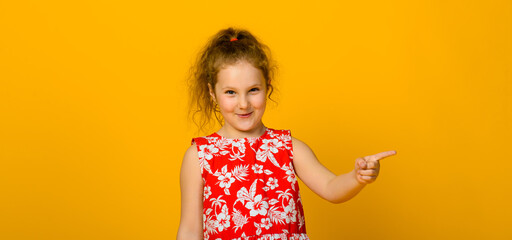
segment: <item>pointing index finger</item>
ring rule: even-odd
[[[388,151],[375,154],[368,157],[370,161],[377,161],[382,159],[396,154],[396,151],[394,150],[390,150],[392,151]]]

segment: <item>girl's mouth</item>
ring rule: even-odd
[[[252,112],[251,113],[245,114],[238,114],[239,117],[243,118],[247,118],[251,116]]]

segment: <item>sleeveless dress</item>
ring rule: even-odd
[[[290,130],[278,130],[266,128],[265,133],[259,137],[229,139],[214,133],[204,137],[192,138],[192,144],[196,143],[202,176],[204,184],[203,201],[203,231],[205,240],[268,240],[273,239],[300,240],[307,239],[304,216],[297,180],[292,163],[293,153]]]

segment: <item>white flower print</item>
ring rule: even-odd
[[[262,139],[263,143],[258,150],[256,154],[256,159],[260,161],[264,162],[268,159],[271,162],[276,166],[279,167],[279,165],[273,154],[278,152],[278,148],[282,147],[282,142],[281,142],[277,139]]]
[[[262,220],[261,218],[261,222],[260,226],[263,228],[267,229],[268,230],[271,226],[272,228],[272,224],[269,218],[263,218]]]
[[[232,177],[232,173],[227,171],[227,165],[225,165],[221,170],[221,172],[216,171],[213,175],[218,177],[219,182],[217,182],[221,188],[224,188],[224,191],[226,195],[230,195],[229,189],[231,185],[235,180],[235,179],[236,178]]]
[[[251,210],[250,212],[250,216],[257,216],[258,214],[262,215],[266,215],[267,211],[267,210],[269,206],[267,202],[262,200],[262,195],[257,195],[254,199],[254,201],[250,201],[245,204],[245,206],[246,208]]]
[[[198,157],[200,162],[200,166],[201,174],[203,173],[203,169],[207,170],[210,173],[212,173],[211,168],[208,162],[209,159],[210,161],[213,157],[213,154],[217,153],[220,150],[211,145],[201,145],[199,146]]]
[[[278,180],[275,178],[271,177],[268,180],[267,184],[266,182],[266,186],[267,186],[272,190],[279,186],[278,184]]]
[[[218,138],[213,136],[214,137],[210,136],[205,136],[207,137],[203,137],[208,141],[208,144],[215,144],[218,140]]]
[[[296,219],[297,211],[295,207],[295,204],[292,198],[291,200],[290,198],[289,205],[285,207],[285,215],[286,219],[285,219],[287,223],[294,222],[296,222]]]
[[[277,138],[278,139],[283,143],[283,147],[288,150],[291,150],[291,144],[290,144],[292,139],[290,134],[289,132],[285,132],[285,133],[278,135]]]
[[[270,138],[276,138],[278,134],[277,133],[273,131],[269,131],[268,134]]]
[[[245,139],[233,139],[232,144],[232,149],[234,153],[236,147],[241,154],[245,153],[245,148],[246,150],[245,143]]]
[[[221,155],[226,155],[230,153],[231,151],[229,150],[231,146],[231,139],[221,138],[216,142],[214,144],[219,150]]]
[[[271,151],[272,153],[276,153],[278,152],[278,148],[282,147],[283,143],[277,139],[263,139],[263,145],[260,147],[261,149]]]
[[[252,170],[254,170],[254,173],[258,174],[263,173],[263,166],[261,165],[255,164],[252,166]]]
[[[247,141],[248,142],[250,147],[252,148],[252,146],[256,143],[257,139],[258,138],[248,138]],[[256,151],[254,149],[251,150]]]
[[[287,181],[291,183],[291,186],[294,191],[295,191],[295,184],[297,180],[295,174],[292,163],[290,162],[288,167],[285,163],[284,165],[280,168],[285,171],[286,175],[286,177]]]
[[[200,173],[203,174],[204,170],[205,170],[210,173],[211,173],[211,168],[208,162],[203,158],[199,158],[200,169]]]
[[[287,179],[289,182],[293,182],[295,178],[295,173],[293,169],[293,167],[290,162],[289,166],[283,165],[282,169],[285,170],[286,176],[287,174]]]
[[[249,191],[244,187],[241,188],[237,193],[237,199],[233,205],[234,205],[238,202],[240,202],[244,205],[246,201],[247,202],[253,201],[254,197],[255,199],[256,190],[256,186],[258,179],[256,179],[251,185]]]
[[[213,154],[219,152],[219,149],[212,145],[201,145],[200,147],[200,151],[198,152],[198,156],[199,158],[203,158],[203,156],[206,160],[210,160],[213,158]]]
[[[302,208],[297,186],[298,179],[294,171],[292,145],[289,131],[283,130],[275,131],[269,130],[264,138],[225,139],[218,136],[207,137],[208,143],[204,140],[200,141],[198,147],[201,162],[201,171],[204,185],[203,192],[203,228],[205,240],[221,240],[221,234],[225,236],[234,236],[233,240],[242,240],[250,238],[265,239],[296,239],[308,239],[306,233],[290,233],[288,227],[292,226],[300,231],[305,229],[304,217],[301,212]]]
[[[209,199],[207,198],[212,194],[211,189],[211,187],[206,185],[204,186],[203,197],[203,201],[204,203],[205,199]]]
[[[218,177],[218,179],[220,182],[220,187],[225,188],[229,188],[231,185],[235,180],[236,179],[231,176],[232,175],[229,171],[229,173],[225,173],[225,175],[222,175]]]
[[[217,217],[218,226],[219,232],[222,232],[224,229],[229,227],[230,225],[230,215],[228,214],[228,210],[227,205],[223,205],[221,213],[218,214]]]

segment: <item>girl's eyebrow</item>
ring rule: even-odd
[[[249,87],[249,89],[255,87],[261,87],[262,84],[260,83],[252,85]],[[227,86],[226,86],[222,88],[222,90],[229,89],[236,89],[235,87]]]

